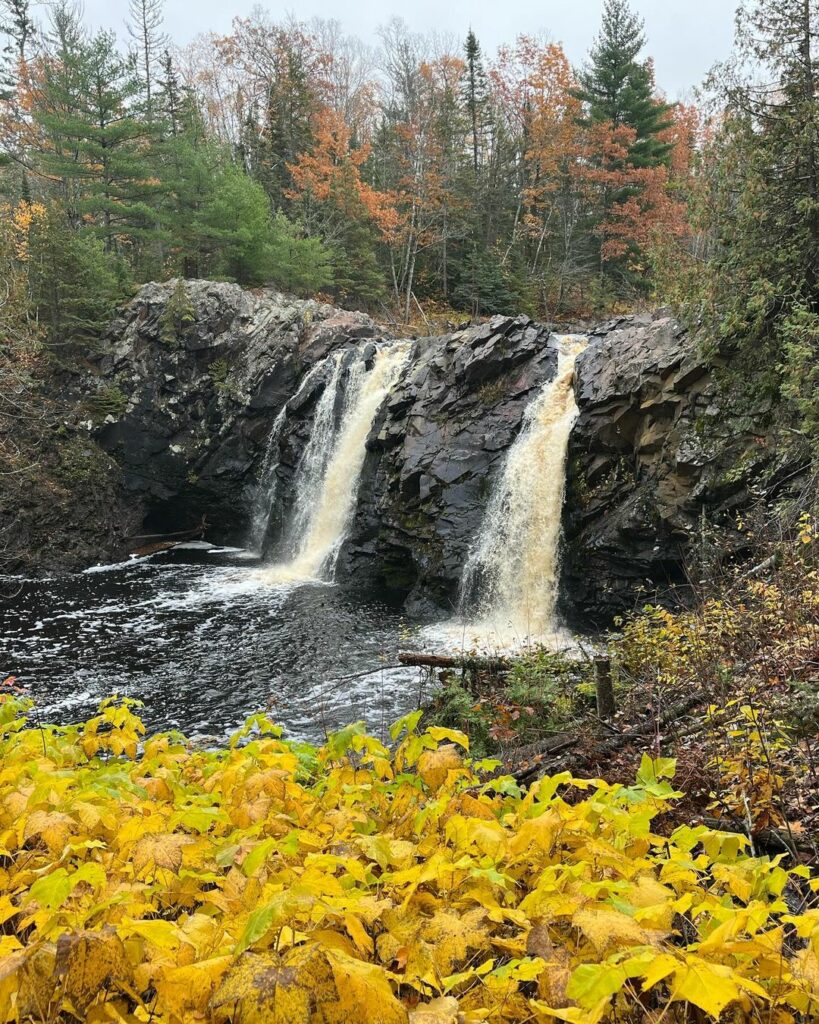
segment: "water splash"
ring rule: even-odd
[[[263,570],[263,578],[272,584],[314,579],[331,579],[340,548],[352,514],[366,451],[366,440],[381,405],[395,384],[409,357],[410,343],[396,343],[377,348],[370,370],[361,355],[350,364],[342,375],[340,362],[319,403],[327,400],[327,408],[338,409],[340,387],[344,389],[343,412],[336,428],[334,417],[325,415],[326,411],[318,407],[310,443],[300,463],[294,486],[297,495],[291,537],[293,556],[289,562],[270,565]]]
[[[565,464],[570,432],[578,414],[573,386],[575,360],[588,342],[584,336],[568,335],[559,337],[559,357],[557,373],[527,409],[524,427],[509,451],[500,477],[489,502],[481,531],[467,561],[462,580],[461,615],[467,620],[478,620],[465,631],[480,638],[492,637],[495,646],[508,647],[536,641],[552,646],[564,639],[554,619],[559,580],[559,545],[565,485]]]

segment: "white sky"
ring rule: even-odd
[[[598,30],[603,0],[480,0],[470,3],[459,0],[361,0],[346,4],[331,0],[303,0],[281,4],[262,3],[276,19],[290,12],[305,20],[315,16],[338,19],[345,31],[374,44],[378,26],[394,16],[401,16],[412,30],[422,32],[434,30],[463,37],[471,24],[486,53],[492,53],[500,43],[512,42],[517,35],[547,32],[552,39],[562,42],[572,63],[581,62]],[[732,41],[735,0],[632,0],[632,6],[645,18],[648,43],[646,53],[654,57],[658,83],[673,101],[700,83],[712,63],[728,56]],[[228,32],[232,17],[249,13],[257,0],[166,0],[166,28],[176,43],[184,43],[202,31]],[[129,0],[84,0],[86,20],[91,25],[112,28],[122,35]]]

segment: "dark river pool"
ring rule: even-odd
[[[150,557],[47,579],[0,578],[0,677],[15,675],[37,701],[43,721],[78,722],[93,713],[101,699],[114,693],[140,698],[146,706],[140,712],[149,730],[178,728],[190,737],[224,737],[256,710],[267,710],[285,729],[285,736],[315,741],[349,722],[364,719],[376,736],[385,733],[387,725],[428,698],[419,670],[396,667],[398,647],[414,646],[418,631],[403,620],[400,610],[331,585],[315,583],[273,587],[259,576],[258,564],[241,551],[191,543]]]

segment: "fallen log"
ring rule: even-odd
[[[577,747],[582,740],[586,745],[582,751],[578,752],[577,763],[590,765],[614,754],[627,745],[650,737],[657,727],[664,728],[707,700],[703,693],[696,693],[671,706],[660,716],[659,721],[652,719],[641,723],[637,726],[599,742],[590,744],[587,736],[561,734],[509,753],[507,763],[514,757],[532,758],[533,763],[528,763],[512,773],[519,785],[529,783],[543,774],[567,767],[554,761],[555,756]]]
[[[133,534],[129,536],[128,540],[169,540],[174,539],[177,541],[188,539],[194,539],[202,535],[207,530],[207,520],[204,515],[199,524],[181,531],[167,533],[145,534]]]
[[[510,659],[501,657],[469,655],[446,655],[428,654],[420,652],[399,652],[398,657],[400,664],[413,667],[422,667],[440,669],[453,669],[479,671],[496,671],[501,672],[511,670],[513,663]]]

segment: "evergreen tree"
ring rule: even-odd
[[[474,33],[470,28],[464,45],[465,63],[463,81],[463,100],[470,126],[473,170],[477,179],[479,169],[480,151],[485,128],[486,113],[488,105],[488,89],[480,45]]]
[[[717,339],[723,354],[732,358],[733,369],[756,390],[780,391],[795,404],[810,429],[819,431],[816,397],[819,392],[819,62],[819,6],[815,0],[746,0],[738,16],[739,33],[736,60],[718,69],[711,81],[723,108],[719,132],[704,154],[698,221],[710,244],[710,260],[696,264],[694,281],[685,302],[690,318],[706,327],[709,336]]]
[[[39,131],[40,151],[37,155],[38,169],[52,181],[59,182],[69,221],[76,227],[84,226],[100,235],[110,251],[145,240],[156,229],[152,204],[157,187],[147,169],[145,144],[146,128],[130,107],[139,87],[128,61],[118,53],[113,35],[102,30],[90,38],[83,33],[74,10],[62,5],[54,12],[52,42],[54,59],[41,62],[41,77],[36,81],[31,116]]]
[[[110,320],[115,309],[130,293],[131,285],[126,264],[121,258],[106,250],[102,241],[89,233],[78,233],[68,221],[62,208],[53,203],[48,206],[46,217],[33,219],[30,234],[27,267],[29,292],[32,304],[50,345],[59,346],[86,341],[97,337]]]
[[[453,293],[453,300],[459,308],[467,310],[474,317],[490,314],[515,312],[515,294],[510,286],[496,253],[473,244],[467,251],[460,267],[460,279]]]
[[[0,99],[8,99],[13,95],[16,84],[18,67],[26,58],[29,45],[35,34],[35,26],[30,16],[29,0],[0,0]]]
[[[333,246],[334,254],[331,279],[334,292],[340,302],[345,305],[370,307],[385,297],[385,280],[376,255],[376,232],[365,216],[350,218],[344,225],[339,238]]]
[[[578,74],[579,84],[578,96],[587,105],[587,121],[592,124],[607,123],[615,129],[623,127],[632,129],[636,137],[629,148],[628,162],[636,167],[653,167],[667,160],[671,146],[659,138],[660,134],[671,125],[669,106],[653,96],[653,77],[650,66],[637,60],[645,45],[644,22],[630,10],[628,0],[606,0],[601,30],[590,55],[590,65]]]
[[[166,48],[160,58],[160,68],[157,80],[158,94],[157,100],[159,113],[163,120],[166,133],[173,137],[181,133],[182,127],[184,90],[182,86],[170,51]]]
[[[661,137],[673,124],[669,106],[653,96],[653,76],[650,64],[637,60],[645,44],[643,21],[630,8],[628,0],[606,0],[601,30],[590,54],[590,64],[578,74],[579,87],[574,95],[584,104],[585,112],[579,123],[588,131],[590,173],[586,177],[593,182],[597,198],[591,205],[584,228],[602,279],[597,286],[601,298],[615,292],[646,289],[645,258],[632,238],[624,242],[621,220],[624,212],[628,220],[636,202],[642,219],[650,216],[642,200],[649,190],[639,171],[662,168],[667,162],[673,146]]]
[[[332,254],[319,239],[304,236],[303,232],[280,211],[273,217],[269,259],[269,282],[285,291],[310,295],[332,286],[334,282]]]
[[[246,165],[255,178],[263,185],[275,208],[289,207],[288,193],[293,184],[288,167],[302,154],[309,151],[313,140],[312,119],[318,107],[302,52],[297,48],[284,30],[277,30],[274,67],[266,90],[266,100],[262,114],[262,129],[258,129],[259,116],[253,109],[249,110],[241,143]]]

